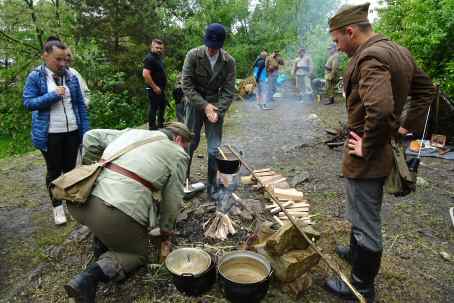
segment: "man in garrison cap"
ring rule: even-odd
[[[342,172],[346,182],[346,193],[347,199],[346,216],[352,225],[349,247],[337,246],[336,253],[352,264],[351,280],[353,285],[369,302],[373,302],[375,297],[374,280],[379,270],[383,246],[380,216],[384,183],[394,164],[392,150],[390,142],[392,138],[399,140],[399,134],[404,134],[410,131],[420,131],[429,106],[433,100],[434,90],[432,83],[428,76],[417,67],[413,58],[407,49],[374,32],[368,20],[369,3],[355,6],[350,5],[344,6],[329,20],[329,28],[332,39],[338,50],[347,54],[350,60],[343,78],[347,105],[349,136],[344,152]],[[346,299],[354,299],[354,295],[339,278],[331,278],[326,281],[327,288],[336,295]],[[405,119],[400,119],[403,107],[410,95],[411,99]]]

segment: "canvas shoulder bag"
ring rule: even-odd
[[[416,173],[410,171],[408,164],[405,157],[405,153],[403,145],[392,137],[391,142],[394,163],[390,175],[386,179],[384,187],[386,192],[393,195],[397,197],[405,196],[412,192],[416,190]]]
[[[86,202],[95,184],[97,178],[102,170],[106,165],[128,152],[140,146],[157,141],[162,140],[162,138],[151,138],[139,141],[125,147],[108,159],[99,161],[99,162],[88,165],[82,165],[62,175],[58,178],[51,182],[49,186],[52,198],[56,200],[64,200],[82,204]]]

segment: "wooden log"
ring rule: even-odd
[[[289,207],[285,209],[292,210],[293,210],[308,209],[309,211],[310,207],[309,205],[300,205],[294,204]]]
[[[271,171],[271,168],[263,168],[265,169],[261,169],[253,170],[253,174],[255,174],[263,172]]]
[[[279,225],[283,226],[284,225],[282,221],[276,216],[273,216],[273,218]]]
[[[272,208],[270,211],[271,214],[276,214],[280,212],[281,210],[281,208],[280,207],[276,205],[276,207]],[[287,208],[293,205],[294,203],[293,201],[289,201],[284,203],[281,205],[285,208]]]
[[[292,206],[291,208],[306,207],[310,207],[310,203],[308,201],[304,200],[302,201],[293,201],[295,202]]]
[[[276,172],[272,171],[268,171],[264,172],[256,173],[255,176],[257,178],[268,176],[272,176],[277,174]]]
[[[277,256],[271,255],[266,251],[266,247],[257,246],[257,252],[265,256],[269,260],[274,271],[274,274],[280,282],[290,282],[295,280],[302,275],[307,272],[313,267],[319,263],[320,257],[312,250],[304,249],[306,250],[294,250],[287,253],[281,256]]]
[[[279,200],[286,201],[290,200],[295,201],[300,201],[304,199],[303,193],[293,188],[287,189],[274,188],[274,194]]]
[[[241,184],[248,185],[252,184],[255,182],[252,179],[252,175],[248,175],[250,176],[242,176],[240,180],[241,180]]]
[[[265,250],[271,255],[281,256],[282,255],[289,251],[297,249],[305,249],[310,245],[306,240],[298,231],[292,224],[286,223],[280,228],[278,232],[272,235],[266,242],[265,246]],[[317,239],[320,237],[320,233],[313,229],[306,226],[302,227],[311,238]],[[273,217],[277,219],[282,222],[281,218],[275,216]]]
[[[274,204],[272,204],[265,206],[265,210],[271,210],[277,207],[279,207],[279,206],[273,203]]]
[[[312,285],[312,279],[309,273],[305,273],[299,277],[295,280],[294,281],[285,283],[285,282],[281,283],[281,287],[294,301],[298,301]]]
[[[259,177],[257,178],[260,183],[264,186],[266,186],[274,183],[275,182],[281,182],[286,181],[286,178],[279,174],[276,175],[263,177]]]

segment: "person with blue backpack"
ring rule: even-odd
[[[265,65],[267,54],[267,53],[264,49],[260,54],[258,58],[256,60],[254,64],[253,71],[254,77],[256,81],[256,96],[257,104],[261,109],[264,103],[265,94],[264,96],[265,91],[265,87],[267,79],[267,75]]]

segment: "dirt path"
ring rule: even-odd
[[[345,119],[344,103],[339,102],[333,106],[297,103],[288,95],[273,103],[274,110],[262,111],[252,102],[236,102],[230,110],[225,126],[224,143],[231,144],[241,151],[249,164],[256,168],[270,167],[288,177],[290,181],[303,191],[311,202],[317,228],[323,234],[318,246],[333,257],[335,242],[347,241],[349,226],[342,218],[344,207],[343,179],[339,177],[341,156],[341,149],[330,149],[319,143],[325,139],[324,127],[338,127],[338,122]],[[61,286],[82,268],[87,259],[88,249],[87,233],[73,222],[62,228],[55,228],[52,223],[47,195],[43,185],[45,169],[41,154],[34,152],[24,156],[0,161],[0,302],[68,302]],[[454,235],[447,208],[454,206],[454,162],[424,158],[419,174],[425,182],[416,193],[402,199],[386,196],[383,207],[383,227],[385,247],[382,265],[377,281],[378,302],[451,302],[454,297]],[[163,267],[142,268],[124,283],[103,285],[98,292],[97,302],[225,302],[217,287],[199,299],[188,299],[177,293]],[[204,245],[218,253],[237,247],[255,227],[253,221],[244,221],[237,235],[223,243],[212,243],[203,239],[201,225],[212,214],[213,208],[206,200],[206,195],[202,194],[185,204],[177,226],[180,233],[178,245]],[[323,288],[323,281],[329,275],[324,265],[321,264],[312,270],[313,285],[304,296],[305,302],[343,302],[328,294]],[[206,158],[203,144],[195,157],[193,176],[204,179],[206,174]],[[278,302],[291,301],[274,282],[264,302]],[[258,201],[264,199],[262,195],[245,186],[238,191],[240,196]],[[439,252],[450,253],[451,261],[443,259]],[[349,267],[340,261],[342,268],[348,273]]]

